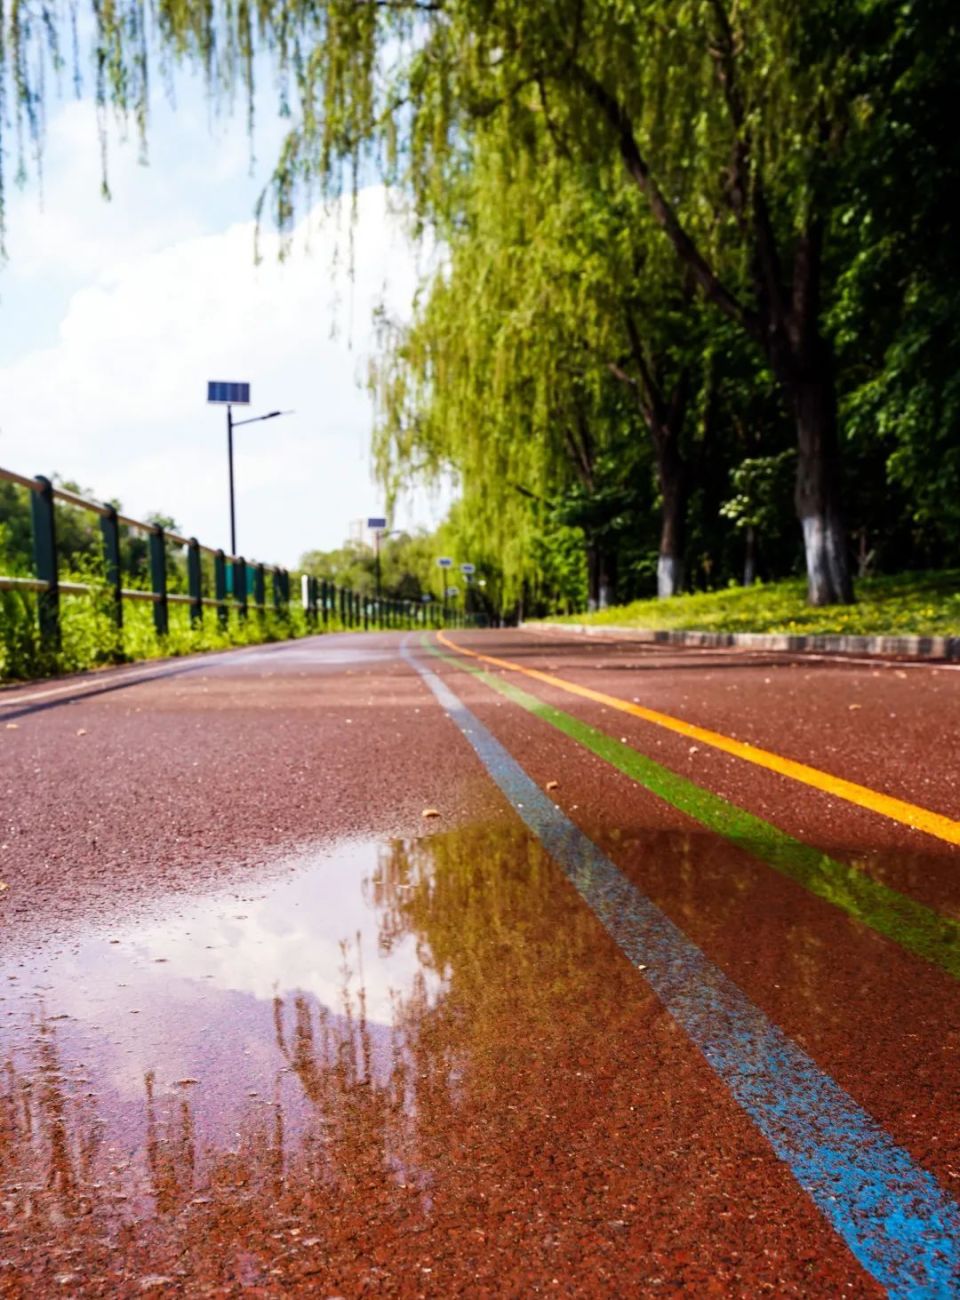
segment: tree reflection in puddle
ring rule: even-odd
[[[0,1100],[0,1294],[122,1294],[144,1286],[259,1287],[267,1294],[312,1280],[345,1293],[390,1277],[422,1280],[416,1238],[436,1221],[435,1188],[461,1177],[456,1155],[476,1146],[458,1127],[468,1075],[481,1109],[493,1103],[501,1070],[515,1065],[516,1046],[504,1034],[511,1007],[529,996],[538,978],[537,937],[557,949],[555,875],[526,834],[489,828],[345,850],[288,877],[258,898],[208,900],[171,922],[108,941],[96,935],[69,953],[5,971]],[[577,982],[577,946],[588,944],[593,925],[570,899],[573,921],[562,928],[566,970]]]

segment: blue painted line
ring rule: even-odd
[[[960,1296],[960,1209],[928,1172],[919,1167],[849,1095],[753,1004],[742,991],[552,803],[507,751],[438,676],[402,648],[402,652],[461,731],[524,823],[541,841],[633,965],[643,967],[643,976],[844,1241],[862,1266],[893,1296],[911,1300]]]

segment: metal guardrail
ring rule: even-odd
[[[248,563],[243,557],[231,556],[148,522],[122,515],[111,505],[92,500],[55,485],[44,476],[28,477],[0,467],[0,478],[30,491],[35,577],[0,576],[0,590],[28,591],[36,594],[40,632],[45,645],[60,646],[60,598],[65,595],[86,595],[93,590],[91,584],[61,580],[59,572],[55,506],[56,501],[96,514],[100,519],[106,585],[112,592],[112,613],[117,629],[122,628],[124,600],[138,600],[152,602],[155,629],[163,637],[169,632],[169,605],[178,603],[189,605],[191,624],[202,623],[204,607],[215,606],[221,625],[228,623],[231,606],[245,618],[250,607],[266,612],[266,565]],[[120,546],[120,527],[134,528],[149,537],[150,590],[131,589],[122,585]],[[185,547],[188,593],[169,591],[166,544]],[[287,570],[271,565],[273,610],[282,616],[289,608],[290,580]],[[204,593],[201,553],[214,556],[214,596]],[[229,588],[227,580],[227,563],[231,566]]]
[[[169,605],[189,605],[191,625],[202,624],[204,608],[215,608],[222,627],[228,624],[231,608],[244,620],[251,607],[262,615],[270,608],[281,618],[288,614],[291,600],[289,571],[281,567],[248,562],[243,556],[232,556],[151,523],[122,515],[112,506],[86,498],[55,485],[43,475],[30,478],[0,467],[0,478],[30,491],[35,577],[0,575],[0,590],[36,593],[40,635],[46,647],[59,648],[61,632],[60,596],[85,595],[95,589],[89,584],[60,580],[54,504],[57,500],[100,517],[106,585],[112,593],[112,614],[117,629],[122,629],[124,600],[151,601],[156,632],[165,637],[169,630]],[[309,627],[326,629],[332,622],[351,629],[389,629],[460,625],[469,620],[459,610],[414,601],[369,597],[303,573],[301,577],[301,599]],[[121,584],[120,526],[136,529],[148,535],[151,590],[130,589]],[[188,593],[169,591],[166,544],[186,548]],[[213,556],[213,596],[204,592],[202,554]],[[268,568],[271,575],[271,601],[268,606],[266,591]]]

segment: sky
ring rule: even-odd
[[[64,100],[52,106],[44,151],[42,195],[35,181],[8,194],[7,264],[0,271],[0,466],[28,475],[57,472],[103,498],[118,498],[134,518],[158,510],[206,545],[229,547],[225,409],[205,404],[209,379],[248,381],[252,406],[233,409],[237,420],[280,408],[294,413],[235,431],[238,551],[248,557],[293,567],[303,552],[342,545],[354,520],[383,513],[382,494],[372,480],[369,447],[373,408],[364,383],[373,346],[372,312],[381,301],[394,318],[408,317],[415,287],[430,255],[410,245],[383,189],[373,184],[360,191],[350,273],[349,200],[329,214],[317,208],[299,223],[288,260],[278,261],[276,236],[266,226],[261,235],[262,262],[254,264],[254,206],[279,148],[285,124],[262,105],[255,134],[253,167],[243,113],[212,121],[200,85],[187,79],[180,86],[175,110],[162,99],[152,105],[148,166],[140,164],[136,141],[111,138],[109,173],[112,201],[101,199],[99,145],[92,101]],[[450,502],[449,487],[433,493],[420,490],[400,502],[391,524],[396,528],[434,527]]]

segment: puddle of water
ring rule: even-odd
[[[399,843],[349,843],[255,891],[225,893],[180,907],[177,916],[128,930],[88,936],[68,949],[0,963],[0,1227],[46,1219],[49,1228],[92,1212],[111,1240],[122,1226],[150,1214],[206,1204],[223,1160],[249,1160],[246,1183],[277,1176],[288,1148],[310,1146],[332,1121],[322,1113],[359,1089],[378,1096],[402,1114],[411,1109],[407,1022],[425,1014],[443,994],[444,976],[414,935],[389,922],[391,903],[418,889],[429,889],[429,858]],[[417,1177],[396,1154],[387,1160],[398,1182]]]
[[[176,906],[176,914],[123,931],[92,934],[60,951],[0,962],[0,1296],[226,1295],[533,1294],[584,1267],[582,1241],[599,1232],[596,1258],[612,1268],[629,1232],[645,1230],[647,1204],[662,1208],[672,1226],[689,1220],[691,1196],[713,1205],[715,1172],[700,1159],[704,1113],[702,1066],[644,985],[534,840],[521,828],[498,823],[406,841],[347,844],[259,885]],[[733,891],[728,854],[711,867],[699,838],[687,835],[636,844],[645,859],[662,859],[678,883],[672,900],[680,916],[703,907],[699,871],[722,924],[733,923],[756,869]],[[801,995],[832,1006],[825,978],[833,962],[800,949],[777,956]],[[664,1172],[678,1164],[676,1203],[665,1201]],[[690,1256],[703,1234],[692,1224]],[[654,1248],[646,1238],[632,1266]]]
[[[450,1158],[458,1142],[491,1122],[510,1062],[530,1059],[508,1030],[515,1007],[536,1008],[540,960],[531,932],[579,986],[593,981],[585,955],[597,938],[594,924],[571,894],[557,893],[555,871],[526,833],[487,827],[386,843],[350,843],[253,888],[174,905],[176,914],[125,930],[92,933],[62,948],[0,961],[0,1295],[129,1295],[170,1286],[190,1294],[228,1294],[251,1285],[270,1296],[292,1285],[344,1296],[377,1282],[367,1255],[375,1221],[403,1234],[437,1223],[434,1197],[455,1194],[474,1205],[475,1173]]]

